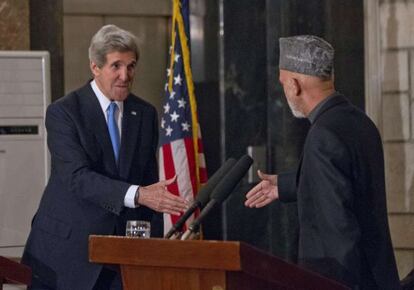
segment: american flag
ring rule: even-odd
[[[201,185],[207,181],[206,166],[197,114],[197,109],[190,63],[189,32],[189,0],[173,0],[172,44],[170,48],[170,63],[167,72],[167,81],[164,88],[166,92],[161,121],[160,136],[159,162],[160,180],[168,179],[177,174],[177,182],[167,187],[171,193],[184,197],[192,202]],[[179,218],[179,216],[164,214],[164,232],[166,233]],[[191,222],[194,217],[189,217],[187,224]]]

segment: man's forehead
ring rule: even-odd
[[[106,54],[106,58],[107,62],[113,63],[116,62],[123,62],[132,63],[136,62],[136,56],[134,52],[132,51],[124,51],[126,52],[118,51],[113,51]]]

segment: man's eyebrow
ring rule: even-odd
[[[116,60],[112,62],[111,65],[116,64],[122,63],[122,61],[120,60]],[[135,64],[138,62],[135,60],[130,61],[132,62],[127,63],[127,65]]]

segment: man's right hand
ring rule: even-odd
[[[175,215],[179,215],[180,213],[185,211],[189,206],[189,202],[183,198],[175,195],[171,193],[167,190],[167,186],[175,182],[177,177],[175,176],[170,179],[157,182],[148,186],[140,186],[138,190],[139,190],[138,204],[148,207],[156,211]]]
[[[262,181],[258,184],[246,194],[246,199],[245,206],[252,208],[259,208],[267,205],[278,198],[277,175],[273,175],[265,174],[258,170],[258,176]]]

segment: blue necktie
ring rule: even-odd
[[[119,131],[116,119],[116,111],[118,110],[118,106],[115,102],[111,102],[111,103],[108,108],[108,128],[114,152],[115,159],[118,164],[119,151],[120,145],[120,140]]]

